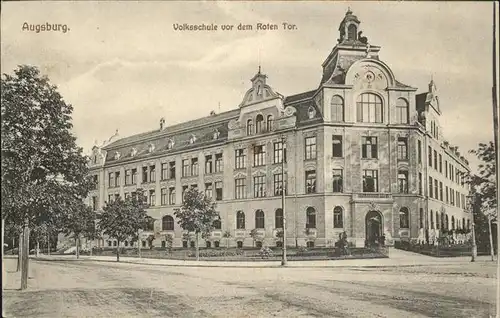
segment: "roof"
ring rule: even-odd
[[[289,104],[305,99],[310,99],[315,94],[317,90],[313,90],[293,95],[285,97],[284,102],[285,105]]]

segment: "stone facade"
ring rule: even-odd
[[[195,185],[202,191],[210,183],[214,193],[217,184],[222,184],[222,195],[217,205],[221,218],[221,229],[215,229],[209,241],[226,246],[225,231],[231,232],[230,245],[252,246],[253,241],[249,234],[256,226],[256,210],[264,211],[264,228],[258,229],[263,245],[276,246],[275,211],[281,208],[281,196],[274,193],[275,175],[281,175],[282,164],[275,157],[274,144],[286,139],[286,195],[285,204],[288,245],[332,246],[342,232],[346,232],[349,240],[357,246],[363,246],[367,240],[379,240],[383,234],[388,245],[397,240],[424,240],[425,232],[435,233],[435,211],[457,220],[454,227],[467,227],[470,216],[462,201],[469,189],[461,181],[469,171],[467,160],[445,141],[438,127],[441,114],[434,83],[429,84],[429,92],[416,95],[416,88],[398,82],[390,68],[377,57],[380,47],[371,45],[358,34],[360,22],[349,10],[341,24],[340,39],[323,64],[324,69],[320,86],[316,90],[285,97],[274,91],[260,70],[251,80],[252,84],[237,109],[169,127],[162,120],[160,130],[120,139],[116,136],[104,145],[94,147],[91,159],[91,173],[98,178],[98,188],[90,193],[87,203],[99,209],[116,195],[123,197],[140,188],[155,195],[148,212],[156,221],[154,231],[144,233],[155,235],[154,246],[161,246],[166,234],[174,234],[174,246],[183,246],[183,231],[176,222],[173,231],[161,228],[164,216],[172,216],[182,199],[183,187]],[[440,197],[439,183],[460,197],[460,206]],[[462,173],[458,180],[434,165],[434,149],[440,157],[441,165]],[[183,176],[183,162],[198,162],[196,175]],[[220,169],[205,170],[206,158],[221,156]],[[255,177],[264,176],[263,197],[255,196]],[[243,196],[236,193],[235,179],[243,179],[246,185]],[[315,173],[314,190],[308,193],[307,171]],[[245,229],[237,228],[237,211],[245,212]],[[134,183],[125,185],[125,175],[136,168],[137,175]],[[175,178],[162,171],[162,165],[175,164]],[[170,204],[168,192],[175,188],[175,204]],[[265,148],[265,154],[256,159],[254,152]],[[307,211],[312,208],[315,213],[308,224]],[[238,149],[242,149],[244,160],[235,158]],[[341,191],[334,173],[341,173]],[[376,179],[363,177],[368,173],[377,173]],[[147,182],[143,182],[143,167],[148,173]],[[314,149],[306,146],[306,140],[314,142]],[[438,181],[438,191],[434,194],[434,179]],[[104,239],[98,245],[108,246],[108,240]],[[342,213],[335,217],[335,207]],[[433,184],[430,196],[429,177]],[[429,165],[429,148],[433,165]],[[367,138],[373,142],[368,146]]]

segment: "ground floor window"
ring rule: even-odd
[[[124,246],[127,247],[128,245],[128,241],[124,241]]]
[[[308,241],[306,244],[307,248],[313,248],[314,246],[314,242],[312,241]]]
[[[215,241],[214,244],[214,246],[215,248],[219,248],[220,244],[220,242],[219,241]]]
[[[190,242],[190,247],[193,248],[195,247],[195,242],[193,241]]]
[[[183,241],[182,244],[183,248],[187,248],[188,246],[188,242],[187,241]]]
[[[117,241],[113,241],[113,246],[117,246]]]
[[[206,246],[207,248],[211,248],[211,242],[210,241],[206,241]]]
[[[262,248],[262,242],[261,241],[257,241],[255,244],[257,248]]]
[[[142,241],[142,247],[146,247],[146,241]]]
[[[238,241],[237,243],[237,247],[239,248],[243,248],[243,242],[242,241]]]
[[[283,247],[283,242],[281,241],[276,241],[276,247],[281,247],[279,248]]]
[[[112,245],[112,241],[108,241],[108,246],[111,247]]]
[[[161,247],[164,248],[166,247],[166,241],[162,241],[161,243]]]

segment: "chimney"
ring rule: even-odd
[[[160,131],[162,131],[164,129],[165,125],[165,119],[162,117],[160,120]]]

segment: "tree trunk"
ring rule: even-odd
[[[22,230],[19,234],[18,247],[18,259],[16,272],[18,272],[21,270],[22,264],[22,259],[23,241],[23,233]]]
[[[200,260],[199,253],[199,237],[200,233],[196,233],[196,260],[198,261]]]
[[[490,248],[491,260],[494,261],[494,250],[493,241],[492,232],[491,219],[488,215],[488,220],[489,236]]]
[[[229,248],[229,238],[230,237],[226,238],[227,248],[228,250]]]
[[[91,241],[90,239],[90,256],[92,256],[93,245],[95,244],[93,244],[94,242],[93,238]]]
[[[78,234],[75,239],[76,249],[76,258],[79,259],[80,249],[80,238]]]
[[[116,250],[117,256],[117,262],[119,262],[120,245],[120,241],[118,239],[117,244],[117,252]]]
[[[5,236],[5,221],[2,217],[1,231],[2,239],[1,258],[2,256],[2,291],[3,291],[6,279],[5,265],[4,260],[4,244],[3,244]]]
[[[29,262],[29,231],[28,222],[29,221],[25,220],[23,232],[23,243],[22,262],[21,283],[21,290],[23,290],[27,289],[28,285]]]
[[[39,241],[37,238],[36,243],[36,257],[39,257],[40,246]]]
[[[47,235],[47,241],[48,255],[50,255],[50,250],[51,246],[50,241],[50,233],[48,230]]]

